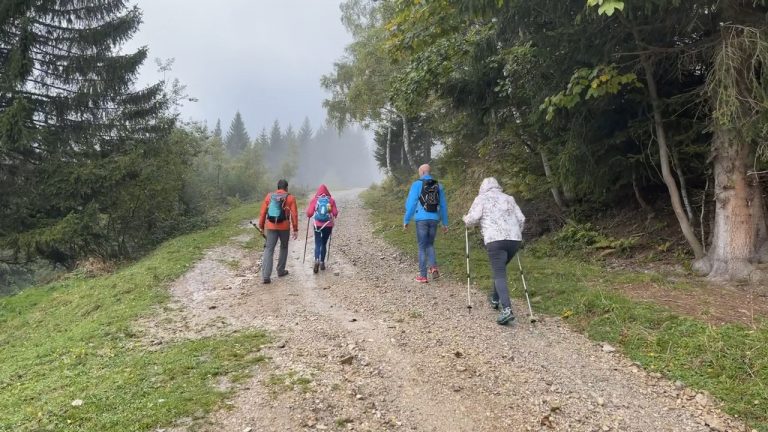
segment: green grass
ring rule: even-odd
[[[263,247],[264,240],[258,235],[254,236],[249,239],[244,243],[243,243],[242,247],[247,250],[252,251],[258,250],[258,249]]]
[[[199,417],[216,408],[228,393],[215,389],[217,378],[242,379],[250,366],[264,359],[257,352],[268,339],[264,333],[251,331],[220,338],[208,338],[171,344],[151,351],[140,343],[135,328],[136,320],[147,315],[168,300],[167,284],[181,275],[201,257],[206,249],[225,242],[240,231],[238,223],[256,213],[255,206],[244,206],[228,212],[218,226],[168,241],[147,257],[110,275],[93,278],[74,276],[53,284],[27,289],[17,295],[0,299],[0,431],[142,431],[170,425],[179,417]],[[82,406],[72,406],[74,400],[83,400]]]
[[[606,341],[621,347],[628,357],[642,364],[647,370],[660,372],[674,380],[678,379],[694,388],[708,391],[723,402],[728,413],[741,417],[757,430],[768,432],[768,323],[763,322],[756,330],[736,325],[713,326],[691,318],[679,316],[658,305],[630,300],[614,288],[620,284],[650,282],[665,284],[669,289],[686,289],[686,283],[667,284],[659,274],[607,270],[595,264],[574,258],[562,257],[552,258],[537,254],[533,256],[524,250],[521,256],[535,312],[562,316],[575,328],[597,341]],[[373,208],[374,230],[389,242],[416,258],[415,234],[413,228],[404,232],[402,228],[402,198],[383,188],[374,188],[363,194],[367,207]],[[449,213],[452,223],[448,235],[438,234],[436,249],[439,265],[450,276],[460,279],[465,278],[464,233],[459,210],[453,207]],[[472,231],[470,237],[472,278],[486,289],[490,289],[490,270],[479,232]],[[523,294],[517,265],[513,261],[509,268],[510,289],[514,289],[513,297],[522,298]]]
[[[231,270],[235,271],[239,269],[240,267],[240,261],[238,260],[235,259],[231,260],[217,260],[221,263],[226,266]]]

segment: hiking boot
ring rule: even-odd
[[[313,266],[313,273],[317,274],[319,270],[320,266],[319,262],[316,261]]]
[[[320,269],[321,271],[325,271],[326,269],[325,263],[323,262],[321,262],[320,265]]]
[[[425,283],[425,284],[429,282],[428,278],[424,276],[420,276],[420,275],[415,278],[415,281],[421,283]]]
[[[263,280],[263,284],[270,284],[271,282],[270,278],[264,278]]]
[[[285,270],[281,272],[278,272],[278,277],[283,277],[289,274],[289,271]]]
[[[439,270],[437,266],[434,266],[429,268],[429,273],[432,277],[434,279],[438,279],[440,276]]]
[[[503,307],[497,319],[497,323],[501,325],[504,325],[514,321],[515,318],[510,307]]]
[[[490,305],[493,309],[498,310],[499,308],[500,302],[498,298],[495,294],[492,294],[488,296],[488,298]]]

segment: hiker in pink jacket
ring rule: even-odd
[[[315,195],[307,207],[306,214],[308,218],[312,218],[312,223],[314,230],[315,246],[313,272],[317,274],[319,270],[326,270],[325,261],[327,251],[327,247],[334,225],[334,220],[338,215],[338,209],[335,202],[328,189],[323,183],[318,188]]]

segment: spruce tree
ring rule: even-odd
[[[273,151],[277,150],[282,144],[283,136],[280,125],[278,120],[275,120],[272,127],[270,132],[269,143],[270,149]]]
[[[221,125],[221,120],[217,119],[216,125],[213,131],[212,136],[213,138],[217,138],[219,140],[223,140],[223,137]]]
[[[0,4],[0,250],[12,250],[23,257],[38,253],[63,262],[82,254],[103,252],[105,244],[112,242],[111,249],[125,248],[125,241],[112,240],[118,217],[109,209],[114,209],[115,191],[136,179],[143,167],[142,158],[151,156],[154,142],[167,136],[174,119],[162,115],[169,105],[161,84],[135,90],[136,76],[147,55],[146,47],[130,53],[120,53],[121,45],[132,37],[141,23],[141,11],[121,0],[42,1],[37,0],[3,0]]]
[[[251,139],[246,129],[240,113],[238,110],[231,124],[225,139],[225,147],[229,155],[233,157],[237,157],[249,146]]]
[[[269,142],[269,147],[265,156],[265,160],[269,168],[274,172],[274,167],[279,165],[281,160],[280,155],[283,145],[283,136],[280,125],[278,120],[275,120],[270,131]]]
[[[297,136],[291,124],[289,124],[283,138],[283,145],[279,154],[280,158],[280,166],[279,175],[284,178],[289,179],[293,179],[297,171],[299,162],[299,148]]]
[[[299,131],[297,136],[300,147],[304,148],[310,141],[312,139],[313,131],[308,117],[305,118]]]
[[[281,166],[288,162],[292,151],[291,146],[295,146],[296,142],[296,134],[290,122],[281,137],[280,145],[272,150],[275,162],[275,166]],[[281,168],[276,172],[280,175],[285,175],[281,173],[285,170]]]
[[[262,128],[261,132],[255,141],[255,146],[260,152],[264,152],[268,149],[269,145],[269,136],[267,133],[266,128]]]

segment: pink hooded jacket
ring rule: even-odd
[[[322,183],[318,188],[316,193],[310,202],[306,210],[306,214],[309,219],[314,215],[318,197],[322,196],[324,195],[328,197],[331,205],[331,213],[332,217],[331,221],[327,222],[314,221],[314,225],[319,228],[324,226],[329,227],[334,227],[334,221],[338,216],[338,208],[336,204],[327,187]]]

